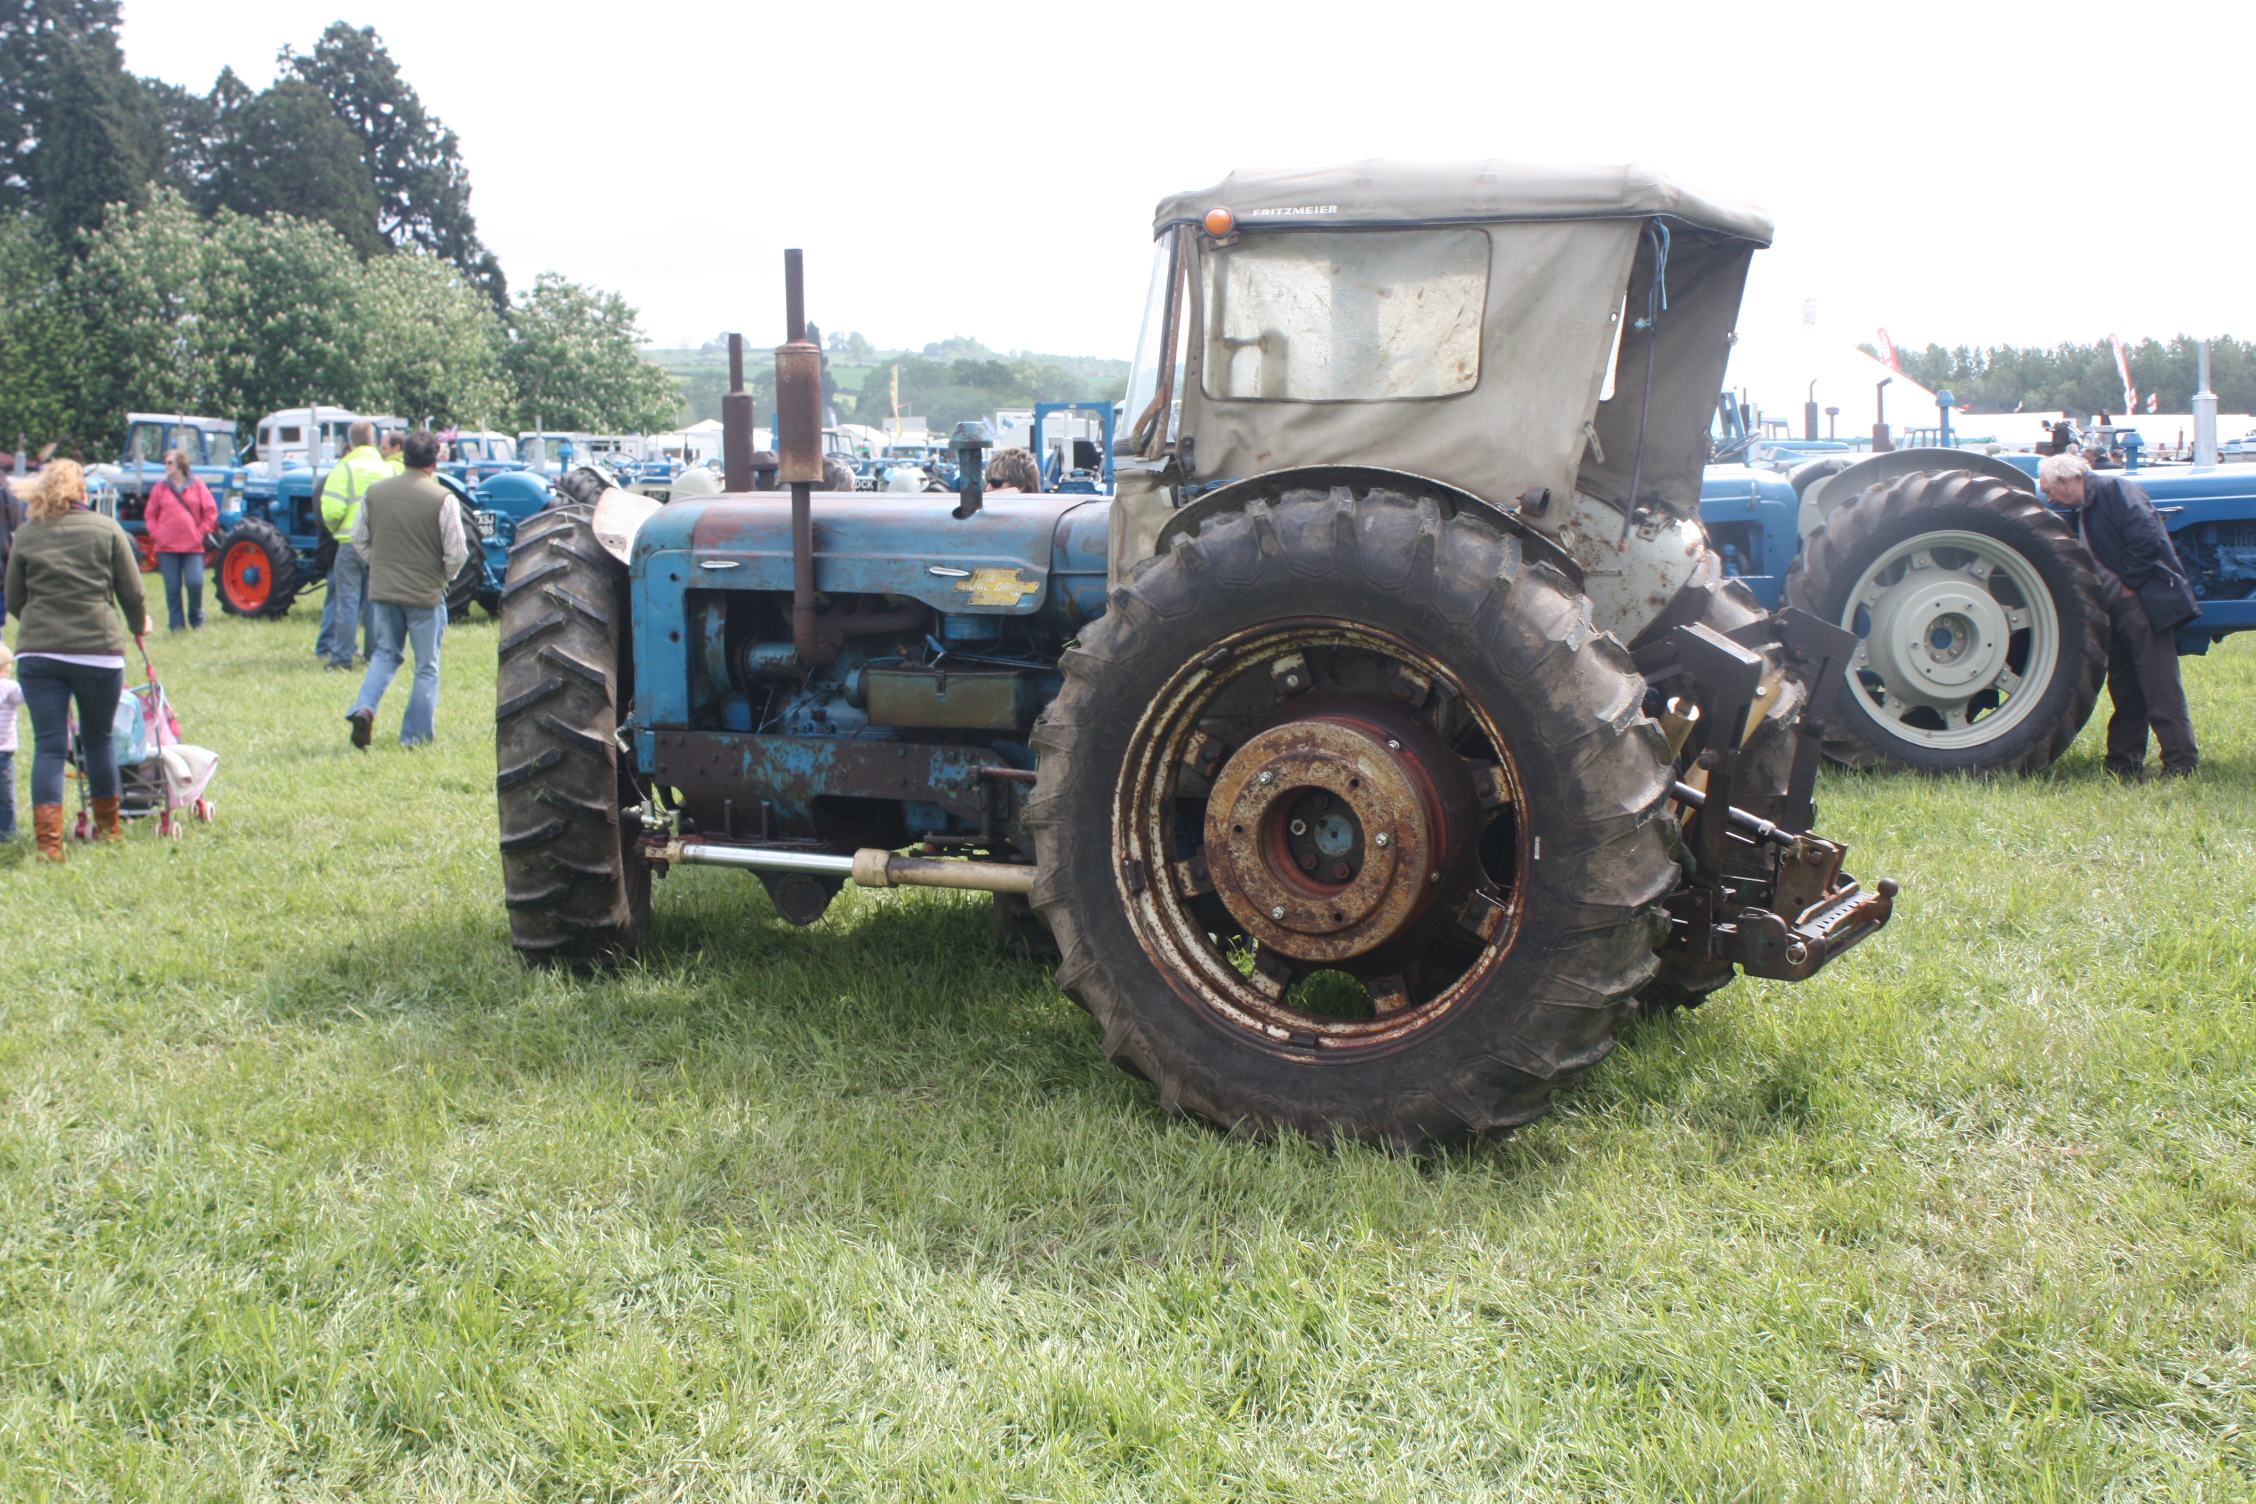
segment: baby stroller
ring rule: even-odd
[[[120,775],[120,817],[132,820],[156,814],[158,834],[179,839],[191,814],[198,823],[213,823],[217,808],[205,794],[218,765],[217,753],[181,743],[179,722],[143,648],[146,684],[131,687],[121,696],[111,733]],[[81,731],[73,718],[67,728],[66,757],[69,775],[78,785],[78,812],[72,834],[80,842],[93,839],[90,785],[85,776]]]

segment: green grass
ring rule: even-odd
[[[2256,1022],[2256,640],[2187,664],[2209,765],[2193,785],[2120,788],[2099,776],[2094,729],[2050,776],[1998,784],[1836,776],[1823,787],[1823,827],[1853,843],[1853,870],[1906,881],[1894,928],[1801,988],[1742,982],[1699,1013],[1642,1027],[1558,1114],[1501,1144],[1433,1162],[1234,1141],[1161,1115],[1153,1091],[1102,1062],[1093,1028],[1036,967],[994,954],[982,899],[851,894],[814,930],[788,930],[745,876],[689,871],[663,882],[646,964],[609,980],[527,973],[507,949],[493,842],[490,623],[452,631],[437,745],[396,747],[397,687],[372,754],[345,746],[348,682],[317,672],[304,617],[159,644],[190,735],[222,752],[218,826],[42,867],[0,855],[0,1495],[8,1499],[2225,1500],[2256,1495]]]

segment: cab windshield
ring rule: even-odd
[[[1143,319],[1140,327],[1126,390],[1122,431],[1118,438],[1124,444],[1133,442],[1131,431],[1142,432],[1160,387],[1161,365],[1168,358],[1162,350],[1167,341],[1167,300],[1170,287],[1171,262],[1176,252],[1176,236],[1183,231],[1173,229],[1159,238],[1155,246]],[[1180,393],[1180,363],[1177,359],[1176,381],[1170,383],[1170,390]]]
[[[462,460],[472,462],[508,463],[515,459],[515,441],[506,437],[464,436],[457,440],[458,455]]]

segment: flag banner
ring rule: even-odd
[[[2138,395],[2129,373],[2125,348],[2117,335],[2111,334],[2109,339],[2123,387],[2124,411],[2127,416],[2136,412],[2138,404]]]

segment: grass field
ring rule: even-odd
[[[452,631],[437,744],[401,751],[396,688],[372,754],[346,747],[347,682],[316,671],[306,615],[158,645],[190,737],[222,752],[218,826],[44,867],[0,854],[0,1498],[287,1500],[2228,1500],[2256,1496],[2256,642],[2244,637],[2187,666],[2209,764],[2192,785],[2118,787],[2099,775],[2095,727],[2048,777],[1997,784],[1835,776],[1821,790],[1823,828],[1853,843],[1853,870],[1906,882],[1895,927],[1806,986],[1740,983],[1699,1013],[1643,1026],[1558,1114],[1505,1142],[1434,1162],[1234,1141],[1161,1115],[1153,1089],[1114,1072],[1044,969],[994,954],[982,898],[849,894],[816,929],[788,930],[742,874],[681,872],[662,884],[646,963],[601,981],[527,973],[507,948],[494,843],[491,623]]]

